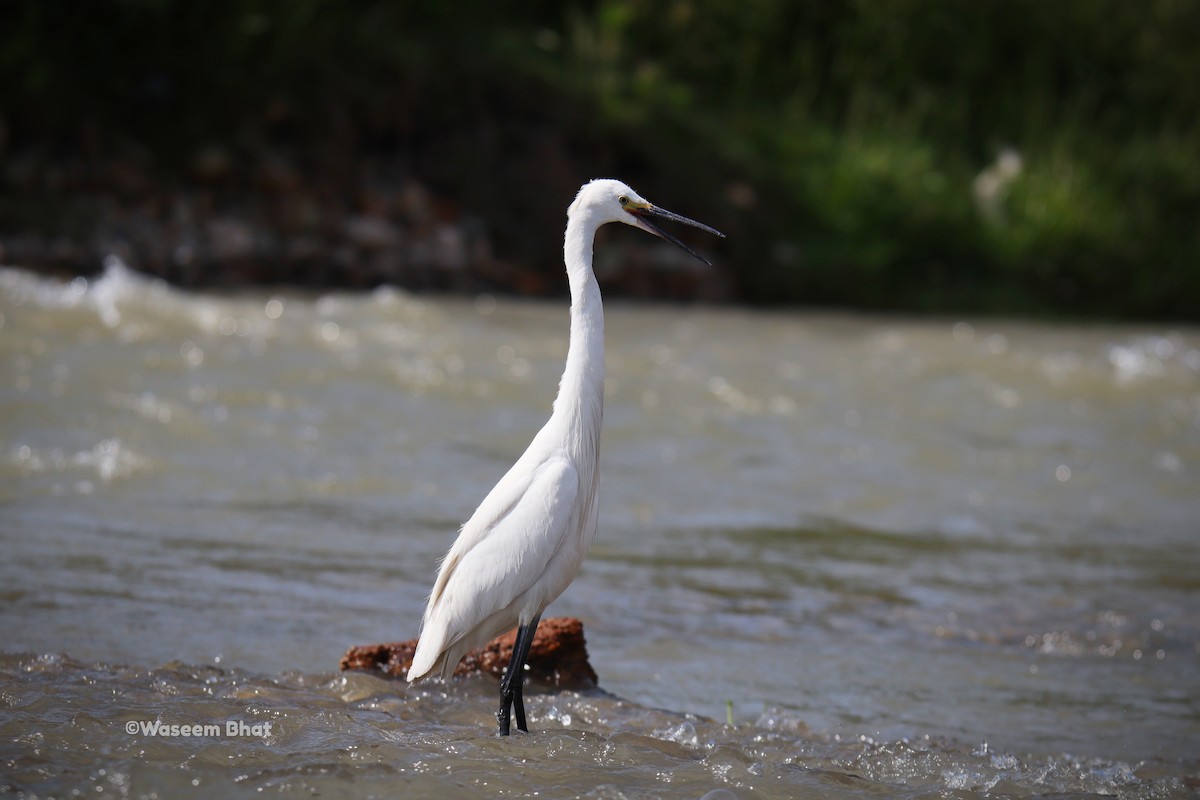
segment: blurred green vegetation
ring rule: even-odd
[[[892,309],[1200,319],[1200,3],[1189,0],[850,0],[438,3],[232,0],[33,0],[9,5],[0,44],[0,111],[8,133],[0,155],[33,150],[50,157],[131,152],[165,176],[185,175],[198,149],[216,143],[242,153],[274,149],[332,182],[373,165],[413,177],[488,220],[497,250],[504,258],[558,271],[562,212],[577,184],[590,177],[621,176],[653,200],[726,230],[720,261],[746,301]]]

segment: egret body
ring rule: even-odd
[[[464,654],[517,625],[518,632],[510,663],[501,682],[501,706],[497,715],[500,735],[509,735],[511,712],[515,709],[518,730],[527,731],[522,694],[523,671],[542,611],[567,588],[577,573],[596,532],[599,443],[603,412],[604,354],[602,297],[591,265],[596,229],[609,222],[623,222],[669,240],[708,264],[707,260],[653,223],[652,218],[670,219],[722,236],[717,230],[652,205],[620,181],[605,179],[584,184],[569,209],[563,250],[571,297],[569,345],[565,368],[549,421],[464,525],[442,563],[423,618],[422,631],[408,676],[410,683],[431,675],[450,677]]]

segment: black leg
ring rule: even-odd
[[[518,730],[524,732],[528,732],[525,709],[523,703],[523,665],[519,670],[518,678],[513,687],[513,707],[516,720],[516,725]]]
[[[497,714],[500,736],[510,735],[510,713],[515,709],[518,730],[527,732],[526,716],[523,701],[523,687],[524,669],[541,616],[534,618],[530,623],[519,627],[509,665],[506,669],[500,684],[500,709]]]

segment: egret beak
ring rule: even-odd
[[[630,207],[625,210],[635,218],[634,225],[648,232],[676,245],[694,257],[712,267],[711,262],[676,237],[660,228],[650,220],[650,217],[659,218],[679,222],[725,239],[724,234],[709,226],[691,219],[647,203],[645,207]]]

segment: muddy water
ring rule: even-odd
[[[494,682],[477,679],[413,688],[334,670],[347,645],[414,637],[436,562],[465,518],[545,419],[567,351],[563,304],[415,297],[396,291],[314,297],[269,292],[220,297],[176,292],[115,266],[93,282],[58,283],[15,270],[0,271],[0,650],[0,786],[34,795],[233,796],[292,790],[329,796],[465,796],[704,797],[987,796],[1189,797],[1200,775],[1200,332],[1163,326],[1085,327],[955,319],[933,321],[611,304],[600,534],[582,575],[548,613],[581,616],[604,692],[534,695],[530,737],[492,738]]]

